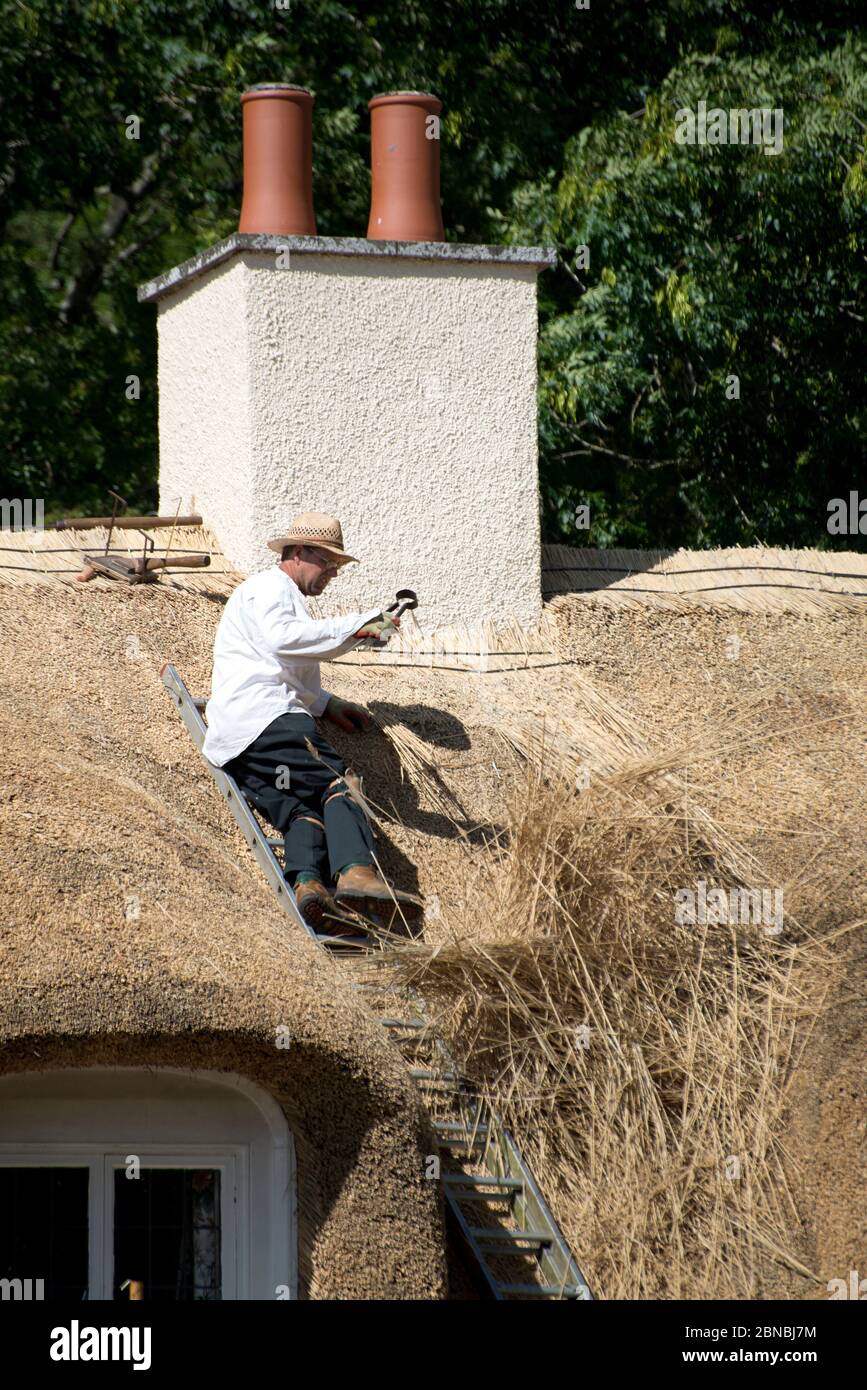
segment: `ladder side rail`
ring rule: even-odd
[[[296,925],[300,925],[308,936],[316,940],[316,936],[299,911],[293,894],[289,889],[282,870],[269,841],[249,807],[237,783],[231,776],[209,762],[202,752],[207,727],[197,705],[176,668],[168,663],[162,670],[162,680],[169,692],[205,764],[273,890],[281,907]]]
[[[457,1102],[462,1115],[466,1115],[463,1102],[475,1101],[477,1118],[488,1126],[481,1161],[497,1176],[520,1178],[523,1184],[522,1191],[515,1195],[514,1210],[517,1225],[526,1230],[543,1230],[550,1234],[553,1244],[539,1254],[539,1269],[543,1284],[562,1287],[575,1286],[587,1290],[582,1296],[585,1300],[592,1299],[587,1283],[555,1218],[537,1185],[530,1169],[513,1138],[488,1100],[475,1092],[474,1088],[462,1087]],[[434,1043],[451,1072],[459,1072],[445,1040],[436,1035]]]
[[[516,1196],[515,1209],[520,1225],[527,1229],[548,1231],[552,1238],[552,1245],[540,1254],[539,1265],[542,1282],[548,1286],[575,1287],[586,1291],[579,1296],[585,1301],[593,1301],[589,1287],[556,1220],[538,1186],[530,1168],[509,1131],[489,1107],[496,1144],[496,1165],[502,1169],[502,1175],[520,1177],[523,1183],[522,1192]]]
[[[461,1208],[459,1195],[451,1193],[448,1184],[444,1184],[444,1193],[449,1210],[457,1223],[462,1236],[475,1258],[494,1300],[504,1301],[504,1296],[499,1282],[488,1264],[484,1254],[479,1245]]]

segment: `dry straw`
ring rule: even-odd
[[[661,607],[683,610],[694,604],[744,611],[822,613],[837,607],[862,610],[867,593],[867,554],[758,547],[691,551],[642,551],[617,548],[605,550],[549,545],[542,548],[542,589],[544,597],[553,599],[552,613],[559,611],[555,595],[581,594],[612,607]]]
[[[502,735],[528,755],[524,777],[513,782],[505,810],[506,832],[459,882],[441,884],[444,899],[463,905],[445,914],[437,944],[393,942],[376,975],[418,988],[460,1063],[517,1134],[596,1292],[607,1298],[757,1297],[773,1264],[816,1278],[789,1248],[788,1233],[798,1219],[784,1170],[780,1138],[784,1086],[822,1001],[804,994],[800,980],[821,970],[827,990],[833,978],[830,950],[789,919],[779,940],[756,925],[683,926],[675,923],[674,894],[700,877],[725,886],[742,882],[737,866],[761,869],[687,794],[681,774],[698,750],[654,761],[613,708],[607,710],[610,772],[595,772],[586,790],[576,791],[571,754],[563,758],[565,735],[554,748],[500,725]],[[746,736],[734,720],[732,742],[738,748]]]
[[[828,910],[833,864],[850,866],[841,844],[814,838],[800,871],[796,915],[779,938],[750,927],[677,925],[673,893],[702,879],[723,885],[764,884],[770,880],[724,805],[725,773],[751,751],[750,776],[761,787],[762,759],[791,760],[790,796],[803,784],[801,831],[823,816],[807,771],[817,749],[850,748],[855,721],[839,695],[840,738],[818,717],[797,726],[782,746],[774,741],[782,716],[760,723],[745,697],[705,739],[661,752],[616,700],[581,675],[568,630],[581,622],[581,599],[551,604],[563,608],[551,643],[513,629],[456,633],[439,654],[415,634],[417,664],[466,665],[477,675],[456,674],[465,694],[472,681],[480,717],[521,761],[482,848],[454,827],[465,853],[452,856],[436,885],[443,908],[430,942],[392,943],[377,974],[417,985],[461,1066],[478,1082],[513,1129],[593,1287],[602,1297],[760,1297],[774,1265],[815,1277],[790,1246],[800,1220],[788,1188],[780,1135],[786,1083],[806,1047],[814,1017],[835,979]],[[768,563],[798,565],[797,592],[743,586],[701,598],[681,591],[695,576],[649,578],[650,567],[681,565],[680,557],[619,556],[644,569],[645,586],[671,584],[658,597],[620,592],[621,576],[583,602],[693,607],[698,602],[799,605],[798,613],[858,602],[851,593],[827,595],[820,587],[867,588],[856,578],[827,575],[826,566],[864,574],[866,557],[809,555],[809,565],[799,553],[771,552]],[[104,607],[109,580],[96,580],[77,593],[104,592],[96,605],[73,605],[87,655],[76,677],[89,692],[106,630],[113,645],[99,670],[125,720],[135,715],[139,668],[116,661],[130,627],[126,608]],[[97,533],[4,534],[0,583],[70,583],[85,550],[100,548]],[[204,679],[212,637],[192,599],[166,593],[137,613],[144,647],[196,646],[200,681]],[[390,715],[378,719],[412,784],[454,822],[461,813],[431,747]],[[226,569],[162,579],[159,585],[208,593],[230,592],[238,577]],[[521,674],[522,665],[551,666],[557,652],[568,665],[572,706],[553,701],[556,671]],[[62,653],[54,614],[41,616],[44,651]],[[142,734],[136,726],[113,775],[120,786]],[[173,542],[182,549],[210,549],[210,537],[184,529]],[[171,739],[160,753],[160,767],[173,758]],[[575,554],[602,565],[600,552],[571,552]],[[589,771],[589,786],[576,790],[580,771]],[[137,538],[125,534],[121,543],[134,552]],[[858,891],[857,870],[843,897]],[[468,724],[472,697],[460,707]]]

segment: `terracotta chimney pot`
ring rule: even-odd
[[[257,84],[241,95],[243,115],[244,185],[239,232],[287,235],[316,235],[312,193],[312,111],[314,99],[308,89],[284,83]]]
[[[368,239],[416,241],[445,241],[440,200],[440,167],[439,114],[443,105],[433,94],[417,92],[394,92],[375,96],[368,104],[371,113],[372,137],[371,151],[372,189]]]

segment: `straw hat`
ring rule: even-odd
[[[354,561],[355,557],[347,554],[344,548],[341,524],[336,518],[317,512],[306,512],[295,516],[285,535],[267,541],[269,548],[280,553],[285,546],[295,544],[316,546],[334,555],[340,564]]]

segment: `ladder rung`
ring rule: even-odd
[[[482,1227],[471,1227],[470,1232],[477,1240],[486,1242],[491,1241],[502,1244],[515,1243],[519,1241],[531,1242],[538,1246],[551,1246],[552,1238],[550,1234],[546,1232],[511,1230],[500,1230]]]
[[[337,936],[329,934],[314,933],[313,938],[316,942],[332,948],[345,949],[350,951],[369,950],[373,943],[372,938],[365,936]]]
[[[582,1285],[568,1284],[563,1286],[528,1284],[503,1284],[498,1284],[500,1292],[505,1293],[524,1294],[532,1296],[549,1297],[569,1297],[585,1299],[589,1291]]]
[[[443,1174],[442,1179],[448,1186],[464,1186],[470,1189],[476,1189],[484,1187],[493,1187],[499,1190],[516,1192],[523,1190],[523,1183],[520,1179],[506,1178],[500,1178],[461,1174]]]
[[[423,1069],[415,1068],[410,1068],[409,1073],[412,1078],[419,1081],[436,1082],[459,1082],[461,1078],[458,1073],[446,1071],[444,1072],[435,1072]]]
[[[393,1018],[385,1018],[379,1020],[382,1026],[389,1028],[404,1028],[416,1030],[421,1030],[428,1025],[428,1020],[408,1020]]]
[[[462,1122],[441,1121],[437,1120],[433,1122],[432,1128],[440,1133],[454,1133],[462,1136],[470,1134],[474,1137],[486,1137],[489,1131],[487,1125],[480,1125],[472,1129]]]
[[[460,1203],[475,1203],[511,1201],[516,1194],[512,1192],[490,1192],[472,1191],[468,1189],[451,1193],[451,1200]]]

